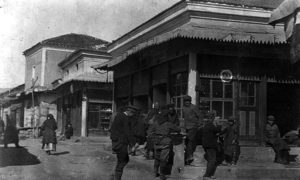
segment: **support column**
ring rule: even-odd
[[[197,71],[197,54],[193,52],[190,52],[189,54],[189,58],[188,79],[188,92],[187,94],[192,97],[192,103],[195,104],[199,104],[197,103],[196,102],[196,90],[195,90],[197,83],[198,72]]]
[[[259,85],[258,105],[259,107],[259,122],[260,140],[260,144],[263,145],[264,145],[264,128],[266,124],[267,110],[267,78],[268,77],[264,76],[261,81]]]
[[[81,127],[81,135],[82,137],[86,137],[87,135],[87,96],[86,91],[83,91],[82,102],[82,112]]]

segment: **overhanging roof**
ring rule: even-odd
[[[106,64],[99,65],[98,68],[103,67],[109,68],[121,62],[129,56],[145,48],[163,43],[176,38],[185,38],[194,39],[215,41],[235,43],[266,44],[274,45],[279,44],[285,44],[286,42],[283,28],[284,28],[283,24],[279,24],[275,28],[269,25],[268,22],[270,17],[271,11],[263,9],[255,9],[233,6],[224,4],[212,3],[214,4],[191,1],[186,2],[182,1],[153,18],[115,41],[109,45],[109,52],[113,55],[113,59]]]
[[[130,55],[150,46],[157,45],[175,38],[185,38],[216,41],[223,42],[249,43],[256,44],[282,44],[286,43],[284,32],[281,27],[275,29],[271,26],[260,24],[253,25],[249,23],[233,22],[215,21],[205,20],[201,19],[190,22],[180,27],[168,32],[158,35],[151,39],[143,42],[129,49],[121,55],[111,61],[92,67],[94,68],[105,69],[105,67],[109,68],[121,62],[125,59]]]

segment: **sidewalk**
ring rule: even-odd
[[[253,179],[270,180],[283,180],[287,179],[300,180],[300,162],[293,162],[289,165],[284,165],[273,163],[274,155],[273,150],[269,147],[242,147],[241,152],[240,159],[237,166],[218,166],[215,176],[219,179],[229,180],[232,179],[255,180]],[[171,175],[169,179],[196,180],[201,179],[205,171],[206,167],[206,162],[203,157],[204,153],[202,147],[198,146],[196,151],[194,155],[195,160],[192,166],[186,166],[183,172],[179,175]],[[87,138],[75,138],[70,141],[61,141],[61,143],[68,143],[81,145],[94,146],[102,146],[109,155],[113,155],[111,152],[111,143],[109,137],[91,137]],[[153,160],[145,160],[141,152],[137,152],[137,156],[130,156],[130,161],[134,162],[138,167],[143,169],[149,172],[153,172]],[[300,147],[292,147],[290,153],[294,155],[300,155]]]

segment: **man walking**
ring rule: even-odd
[[[221,126],[217,126],[216,124],[214,115],[211,113],[209,113],[209,117],[207,122],[205,124],[203,130],[202,145],[205,151],[205,156],[207,160],[207,166],[206,171],[204,175],[204,180],[213,179],[215,179],[214,175],[217,165],[216,160],[217,146],[217,135],[220,131],[221,133]]]
[[[183,117],[184,119],[186,132],[187,136],[185,144],[186,144],[185,157],[185,163],[186,165],[190,165],[193,161],[193,154],[196,148],[197,144],[197,131],[199,127],[203,126],[203,119],[201,115],[200,109],[198,107],[191,103],[192,98],[190,97],[192,96],[185,96],[183,100],[184,100],[183,113]]]
[[[116,153],[117,157],[117,164],[114,171],[114,175],[111,178],[111,180],[121,180],[124,168],[129,161],[128,150],[128,146],[132,147],[131,151],[135,151],[138,145],[136,142],[135,137],[134,139],[133,131],[130,124],[131,119],[134,115],[137,112],[138,108],[134,106],[127,106],[124,112],[121,112],[117,113],[111,126],[111,133],[110,137],[112,141],[112,148],[115,153]]]

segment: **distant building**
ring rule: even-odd
[[[59,94],[59,92],[65,93],[64,90],[57,92],[58,88],[60,90],[67,86],[59,84],[58,82],[70,85],[66,82],[78,81],[78,77],[80,82],[89,82],[91,74],[95,75],[97,73],[91,71],[88,66],[93,65],[97,61],[101,62],[109,57],[105,51],[108,42],[91,36],[79,34],[68,34],[44,40],[24,51],[24,53],[26,59],[25,82],[25,91],[24,104],[25,108],[24,113],[24,127],[32,127],[40,126],[46,117],[47,113],[52,113],[57,120],[59,125],[59,131],[63,133],[64,125],[62,117],[62,108],[66,108],[61,103],[61,101],[66,94]],[[35,110],[33,124],[32,121],[33,106],[32,95],[32,89],[34,89],[33,93]],[[73,85],[74,94],[77,93],[77,86]],[[84,83],[80,85],[82,89],[85,89],[86,84]],[[80,135],[80,133],[76,133],[77,127],[75,127],[75,134]],[[67,89],[68,93],[73,93]],[[108,75],[102,74],[103,77]],[[74,61],[76,61],[74,66],[73,67]],[[101,96],[101,93],[96,95]],[[100,60],[96,58],[101,57]],[[72,62],[68,62],[69,59]],[[74,122],[75,125],[78,122]]]

